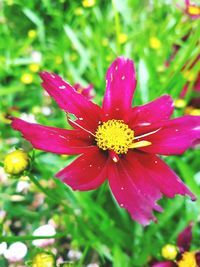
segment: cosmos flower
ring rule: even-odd
[[[178,194],[190,196],[193,201],[195,197],[176,174],[156,155],[176,155],[181,154],[192,145],[195,140],[200,137],[200,116],[185,116],[174,119],[170,119],[173,112],[173,102],[170,96],[165,95],[145,105],[132,107],[132,100],[136,85],[136,75],[133,61],[120,56],[110,66],[106,75],[106,90],[102,106],[96,105],[80,94],[58,75],[45,72],[40,74],[43,81],[42,86],[55,100],[66,113],[70,124],[75,129],[69,130],[29,123],[17,118],[12,118],[12,124],[13,129],[20,131],[26,139],[32,143],[33,147],[42,150],[59,154],[81,154],[76,160],[55,175],[74,190],[86,191],[98,188],[107,178],[113,195],[121,207],[127,209],[134,220],[146,226],[151,220],[155,220],[152,210],[162,211],[162,209],[156,202],[164,195],[171,198]],[[69,114],[73,114],[77,118],[73,119]]]
[[[91,84],[90,83],[87,87],[83,87],[81,84],[77,83],[73,85],[73,87],[76,91],[84,96],[90,100],[93,99],[95,94],[93,85]]]
[[[161,262],[155,262],[151,264],[151,267],[199,267],[200,265],[200,251],[190,251],[190,247],[192,238],[192,224],[191,224],[183,230],[178,236],[177,241],[177,247],[176,247],[172,245],[165,246],[164,251],[162,249],[162,253],[163,257],[170,260],[165,261]],[[168,246],[168,253],[167,250],[167,246]]]
[[[184,13],[186,14],[193,19],[197,19],[200,18],[200,6],[197,6],[197,4],[190,0],[185,0],[185,4]]]

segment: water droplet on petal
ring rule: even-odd
[[[58,89],[65,89],[67,87],[63,85],[58,87],[60,88]]]

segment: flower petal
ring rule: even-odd
[[[195,257],[197,265],[198,266],[200,266],[200,251],[198,251],[195,253]]]
[[[181,154],[185,152],[185,150],[192,146],[194,141],[200,138],[200,116],[185,116],[164,122],[159,130],[153,134],[145,137],[144,139],[152,143],[150,146],[139,148],[145,152],[164,155],[170,155]]]
[[[187,251],[189,251],[191,243],[192,237],[192,230],[193,224],[191,223],[178,235],[177,240],[177,244],[181,253]]]
[[[76,190],[85,191],[94,189],[101,185],[105,180],[106,179],[107,171],[106,165],[107,159],[107,155],[96,147],[87,152],[79,157],[68,166],[56,174],[56,177],[60,179],[74,190]]]
[[[148,131],[148,128],[151,124],[168,119],[169,119],[172,114],[174,109],[174,105],[173,100],[169,95],[164,95],[155,100],[146,104],[141,106],[137,106],[132,109],[132,114],[129,123],[130,128],[134,129],[138,134],[142,129],[143,133],[145,130]]]
[[[151,177],[151,181],[154,186],[158,188],[164,195],[170,198],[172,198],[177,194],[190,196],[192,200],[195,200],[196,198],[191,192],[184,184],[178,176],[174,173],[172,169],[169,168],[167,164],[158,157],[156,155],[137,152],[137,158],[143,166],[145,170],[146,175]]]
[[[173,263],[175,262],[169,261],[163,261],[165,262],[160,262],[154,263],[150,266],[152,267],[177,267],[177,264]]]
[[[31,123],[22,120],[17,118],[13,118],[11,123],[12,128],[19,131],[23,134],[24,138],[28,140],[32,144],[34,148],[42,150],[59,154],[79,154],[93,147],[92,142],[92,138],[86,133],[82,131],[78,130],[68,130],[45,126],[39,124]]]
[[[105,119],[111,119],[113,118],[118,119],[122,119],[126,120],[127,112],[131,111],[132,100],[136,85],[136,76],[133,61],[123,57],[119,57],[112,63],[107,72],[106,76],[106,80],[107,84],[106,87],[106,91],[103,102],[103,110],[105,113]]]
[[[108,166],[108,178],[110,187],[113,194],[115,198],[121,207],[127,209],[131,215],[133,219],[144,225],[148,225],[151,220],[156,220],[152,213],[152,209],[159,211],[163,210],[155,202],[161,195],[158,189],[152,186],[151,181],[146,174],[144,169],[138,160],[134,156],[134,151],[131,156],[130,154],[127,162],[127,157],[121,158],[118,163],[111,162]]]
[[[40,75],[43,81],[42,84],[43,88],[52,96],[61,108],[67,112],[74,114],[77,118],[76,122],[88,130],[95,132],[98,125],[99,119],[100,121],[101,108],[87,99],[87,98],[80,94],[70,85],[60,77],[58,75],[45,72],[41,72]]]

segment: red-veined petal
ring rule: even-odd
[[[106,168],[107,157],[106,153],[105,153],[101,151],[96,147],[95,147],[87,153],[85,153],[79,157],[68,166],[56,174],[56,177],[60,179],[75,190],[85,191],[94,189],[101,185],[105,180],[107,175],[107,166]]]
[[[140,148],[142,150],[149,153],[165,155],[170,155],[181,154],[185,152],[185,150],[192,146],[195,141],[200,138],[200,116],[185,116],[178,118],[164,122],[158,131],[148,136],[144,137],[144,140],[151,142],[152,144],[148,146]]]
[[[127,120],[127,116],[131,109],[132,100],[136,85],[136,76],[133,61],[123,57],[119,57],[112,63],[107,72],[106,77],[106,90],[103,102],[103,110],[105,114],[104,120],[111,119],[120,119]]]
[[[151,128],[153,123],[157,123],[160,121],[164,121],[168,119],[169,119],[172,114],[174,109],[174,105],[173,100],[169,95],[164,95],[146,104],[141,106],[137,106],[132,109],[131,117],[129,123],[129,127],[133,129],[139,134],[142,132],[148,131],[150,126]]]
[[[69,113],[74,114],[77,118],[76,122],[82,126],[86,129],[91,131],[94,133],[98,125],[99,120],[101,120],[100,116],[101,112],[101,108],[87,99],[87,98],[80,94],[70,85],[60,77],[58,75],[45,72],[41,72],[40,75],[43,81],[42,84],[43,88],[53,97],[60,107],[62,109]]]
[[[190,196],[192,200],[195,200],[196,198],[192,193],[184,184],[181,180],[169,166],[157,156],[156,155],[139,152],[135,152],[137,153],[137,158],[143,166],[145,170],[147,177],[150,176],[152,180],[152,184],[156,187],[166,196],[170,198],[172,198],[177,194]]]
[[[92,148],[93,146],[92,136],[82,131],[78,130],[68,130],[40,125],[41,124],[29,123],[17,118],[13,118],[11,126],[16,130],[20,131],[23,135],[25,139],[32,143],[34,148],[42,150],[59,154],[78,154],[82,153],[87,150]]]
[[[138,167],[137,163],[133,166],[127,166],[131,163],[126,163],[126,159],[120,159],[119,163],[110,162],[108,165],[108,179],[111,190],[113,194],[119,205],[123,208],[127,209],[133,219],[144,225],[148,225],[151,220],[156,220],[152,213],[152,209],[160,210],[160,207],[155,203],[153,203],[152,198],[149,193],[145,191],[146,189],[141,186],[144,180],[144,174],[140,168],[140,164]],[[159,198],[159,192],[150,188],[155,196],[155,198]],[[142,180],[142,182],[139,181],[140,177]],[[147,193],[147,196],[144,195]]]

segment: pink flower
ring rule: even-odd
[[[190,249],[192,237],[192,224],[188,224],[190,225],[187,227],[178,235],[177,240],[177,245],[178,253],[176,259],[173,261],[153,262],[155,263],[150,264],[151,267],[184,267],[182,266],[188,267],[192,266],[199,267],[200,265],[200,251],[196,251],[190,252]]]
[[[196,19],[200,18],[200,6],[196,6],[198,5],[196,3],[189,0],[185,0],[185,6],[184,10],[183,10],[185,14],[189,16],[193,19]]]
[[[44,72],[40,74],[43,81],[42,86],[55,100],[58,104],[67,114],[71,113],[75,115],[76,120],[72,120],[68,115],[68,121],[74,129],[69,130],[29,123],[17,118],[12,118],[12,127],[21,132],[26,139],[32,143],[33,147],[42,150],[59,154],[81,154],[76,160],[55,175],[74,190],[86,191],[96,189],[107,179],[112,193],[120,206],[128,210],[133,219],[145,225],[155,218],[152,211],[162,211],[162,209],[156,202],[163,195],[171,198],[178,194],[190,196],[193,201],[195,197],[179,178],[157,155],[176,155],[181,154],[192,145],[193,141],[200,137],[200,116],[185,116],[174,119],[170,119],[173,112],[173,102],[170,96],[165,95],[143,106],[132,107],[132,100],[136,85],[136,76],[133,61],[119,56],[110,66],[106,75],[106,91],[101,108],[76,92],[73,87],[57,75]]]
[[[84,96],[90,100],[94,98],[95,94],[93,85],[91,84],[90,83],[87,87],[83,87],[81,84],[77,83],[73,85],[73,87],[76,91]]]

